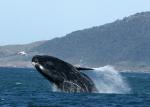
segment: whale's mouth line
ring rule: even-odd
[[[39,63],[32,62],[33,67],[34,66],[38,64]]]
[[[45,70],[43,66],[41,64],[34,62],[32,62],[32,65],[36,66],[40,66],[39,67],[41,70]]]

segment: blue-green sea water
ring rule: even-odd
[[[128,84],[131,90],[127,93],[107,93],[103,92],[99,93],[70,93],[72,94],[57,92],[52,92],[52,88],[49,82],[39,74],[36,70],[32,69],[4,68],[0,68],[0,107],[150,107],[150,73],[123,73],[119,74],[125,79],[126,84]]]

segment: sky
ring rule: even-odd
[[[28,43],[36,41],[44,40],[48,40],[57,37],[65,36],[65,35],[74,31],[101,25],[112,22],[118,19],[122,19],[124,17],[140,12],[146,11],[150,11],[150,0],[0,0],[0,45],[17,44],[21,44]]]

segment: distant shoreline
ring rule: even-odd
[[[141,73],[150,73],[150,67],[140,67],[142,68],[136,67],[120,67],[114,66],[115,69],[120,72],[126,72],[130,73],[134,72]],[[18,69],[36,69],[32,66],[28,67],[30,66],[26,67],[20,66],[0,66],[0,68],[7,68],[5,69],[10,68],[15,69],[13,68]]]

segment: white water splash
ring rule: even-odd
[[[60,92],[60,91],[55,84],[51,84],[52,90],[54,92]]]
[[[99,93],[113,93],[124,94],[129,93],[131,89],[130,88],[126,81],[125,80],[119,73],[117,70],[116,70],[111,66],[103,66],[105,67],[94,68],[94,70],[90,71],[85,71],[84,73],[88,75],[93,81],[95,83],[97,90],[98,88]]]

